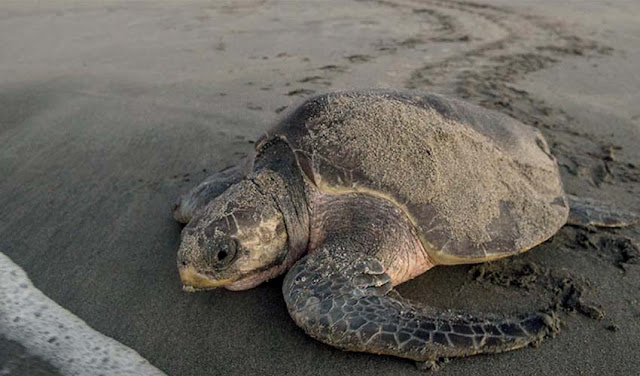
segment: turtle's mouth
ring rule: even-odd
[[[264,270],[256,271],[240,276],[223,279],[213,279],[205,274],[199,272],[192,266],[179,267],[179,272],[183,285],[182,290],[188,292],[194,292],[212,290],[220,287],[224,287],[229,290],[234,291],[240,291],[252,288],[263,282],[280,275],[286,269],[286,265],[275,265]]]
[[[186,266],[179,269],[180,278],[183,284],[183,290],[189,292],[203,291],[225,286],[235,281],[231,278],[225,279],[215,280],[199,272],[193,266]]]

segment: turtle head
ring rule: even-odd
[[[211,202],[196,215],[183,230],[177,261],[180,274],[185,291],[205,290],[222,287],[232,290],[243,290],[251,288],[282,273],[286,267],[284,263],[287,256],[287,234],[284,219],[274,199],[268,194],[263,194],[251,180],[245,179],[235,184]]]

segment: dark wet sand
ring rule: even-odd
[[[313,92],[362,87],[412,88],[457,96],[506,113],[541,129],[559,160],[567,192],[607,200],[627,209],[640,211],[640,39],[640,5],[631,1],[516,2],[498,1],[473,2],[392,0],[351,3],[243,1],[162,5],[147,3],[74,6],[50,1],[38,6],[25,2],[0,4],[0,199],[0,249],[22,266],[39,289],[101,332],[129,346],[170,375],[276,374],[281,375],[422,374],[411,362],[393,358],[343,352],[321,344],[304,335],[289,318],[280,294],[281,278],[247,292],[182,293],[174,261],[181,227],[169,217],[172,200],[212,172],[239,162],[284,107]],[[592,232],[567,227],[548,242],[521,256],[483,266],[439,267],[399,288],[406,296],[442,307],[513,313],[554,307],[565,324],[560,333],[540,346],[504,354],[453,360],[437,374],[544,375],[556,374],[627,375],[640,373],[639,227],[630,229]]]

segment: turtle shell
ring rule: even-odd
[[[403,209],[414,225],[425,248],[437,264],[455,264],[485,261],[524,251],[546,240],[565,224],[569,209],[563,189],[556,161],[539,131],[503,114],[443,96],[416,93],[373,90],[330,93],[312,97],[291,111],[257,143],[257,152],[271,140],[282,139],[290,145],[305,176],[324,193],[339,194],[358,192],[369,194],[391,201]]]

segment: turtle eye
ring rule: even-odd
[[[224,247],[227,249],[220,249],[220,250],[217,254],[217,261],[219,262],[223,262],[228,259],[231,259],[234,254],[235,256],[237,245],[237,241],[233,239],[228,243],[228,247]]]
[[[205,251],[209,264],[217,269],[222,269],[228,266],[235,257],[237,250],[237,241],[234,239],[225,239],[218,242],[212,242],[207,246]]]

